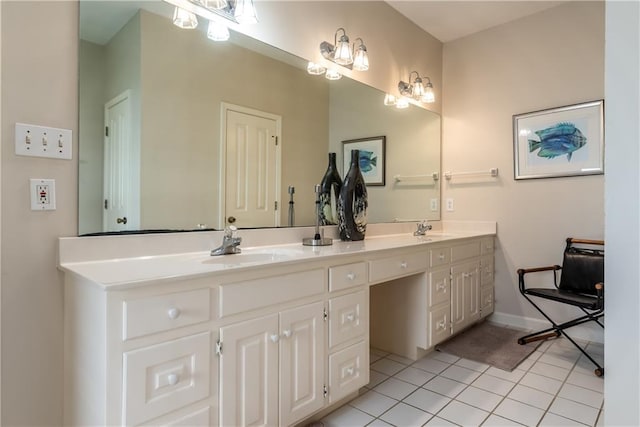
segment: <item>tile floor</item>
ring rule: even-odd
[[[370,382],[358,398],[328,415],[322,421],[325,426],[347,427],[368,426],[520,426],[603,426],[603,393],[604,381],[593,374],[593,365],[564,338],[543,342],[540,347],[512,372],[503,371],[486,365],[435,351],[415,362],[396,355],[372,349]],[[603,361],[604,348],[602,344],[588,343],[590,353],[599,363]]]

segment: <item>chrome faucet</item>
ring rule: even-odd
[[[416,224],[417,226],[417,230],[412,234],[415,236],[423,236],[427,233],[425,232],[432,229],[431,225],[427,223],[427,220],[423,220],[422,222]]]
[[[221,246],[211,251],[211,256],[217,256],[231,254],[236,254],[241,253],[241,249],[239,246],[242,240],[242,237],[235,237],[235,232],[237,231],[237,227],[233,226],[227,226],[224,231],[223,240]]]

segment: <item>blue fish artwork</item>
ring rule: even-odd
[[[540,139],[539,141],[528,139],[529,148],[529,152],[533,152],[538,149],[540,149],[536,156],[550,159],[567,154],[567,161],[571,161],[572,153],[586,145],[587,139],[577,127],[573,123],[565,122],[561,122],[551,127],[541,130],[535,131],[535,133]]]
[[[374,152],[364,150],[360,150],[359,165],[362,173],[366,173],[372,171],[377,165],[377,156],[375,156]]]

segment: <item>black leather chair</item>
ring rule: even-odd
[[[542,340],[563,335],[575,346],[597,367],[594,372],[598,376],[604,375],[604,368],[597,363],[590,355],[564,331],[569,328],[592,321],[604,328],[600,320],[604,315],[604,241],[568,238],[562,266],[556,265],[545,267],[522,269],[518,270],[520,292],[552,325],[552,327],[518,338],[518,343],[522,345],[534,341]],[[553,320],[533,301],[531,297],[541,298],[576,307],[585,314],[569,321],[558,324]],[[553,280],[554,288],[527,288],[525,284],[525,274],[549,271],[553,272]],[[561,271],[559,285],[557,279],[558,271]]]

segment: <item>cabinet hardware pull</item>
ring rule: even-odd
[[[346,369],[346,371],[347,375],[352,376],[354,373],[354,368],[352,367],[350,367]]]
[[[284,338],[288,338],[292,336],[292,331],[290,330],[284,330],[282,334]]]
[[[355,274],[353,273],[348,273],[346,277],[347,277],[348,280],[353,281],[355,278]]]
[[[446,289],[446,285],[443,283],[441,283],[436,286],[436,290],[444,290]]]
[[[350,314],[346,316],[346,319],[348,322],[352,322],[356,319],[355,318],[354,314]]]
[[[178,308],[172,307],[167,312],[169,318],[174,320],[178,318],[180,315],[180,311]]]
[[[444,320],[442,321],[437,323],[436,328],[436,330],[445,329],[445,322]]]
[[[170,385],[176,385],[179,381],[179,376],[176,374],[170,374],[167,376],[167,380]]]
[[[270,337],[270,339],[273,343],[277,343],[278,342],[280,337],[276,334],[272,334]]]
[[[445,259],[445,255],[444,253],[440,253],[438,257],[440,260],[444,260]]]
[[[400,267],[403,269],[407,268],[408,265],[407,262],[403,261],[402,263],[401,261]]]

